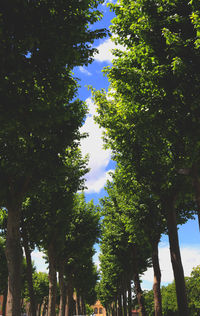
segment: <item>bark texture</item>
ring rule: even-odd
[[[161,274],[159,262],[158,251],[158,245],[159,241],[152,243],[152,259],[154,274],[153,290],[154,294],[154,302],[155,316],[161,316],[162,314],[162,303],[160,287],[161,279]]]
[[[140,282],[138,269],[137,254],[137,250],[136,246],[134,247],[133,248],[133,280],[134,282],[137,299],[140,310],[141,316],[146,316],[146,313],[144,300],[143,291],[142,291]]]
[[[31,316],[36,316],[36,309],[35,296],[33,286],[32,271],[31,252],[29,246],[28,240],[26,226],[25,228],[24,222],[22,226],[22,231],[23,245],[25,253],[27,266],[27,277],[28,285],[30,300],[30,306]]]
[[[6,309],[7,295],[7,291],[3,293],[3,297],[2,312],[2,316],[6,316]]]
[[[178,236],[177,228],[176,215],[176,211],[173,204],[173,200],[170,206],[169,204],[167,208],[168,209],[167,214],[167,223],[169,240],[170,248],[170,253],[173,271],[175,280],[177,299],[179,314],[182,316],[189,316],[186,291],[185,283],[184,274],[181,258],[180,251]]]
[[[78,291],[77,290],[76,297],[76,313],[77,315],[81,315],[82,314],[81,307],[81,298]]]
[[[128,316],[132,316],[132,294],[131,285],[131,281],[129,281],[128,286]]]
[[[126,290],[124,287],[123,292],[123,315],[127,315],[127,299]]]
[[[70,280],[68,280],[67,287],[66,303],[65,315],[67,316],[71,316],[72,315],[73,307],[73,288],[72,284]]]
[[[20,211],[18,207],[8,207],[7,233],[6,246],[6,254],[8,270],[8,291],[7,295],[6,316],[21,316],[21,278],[22,256],[22,251],[20,243],[20,235],[19,231],[20,227]]]
[[[118,316],[122,316],[122,298],[121,293],[119,293],[117,301],[118,302],[117,306],[118,304]]]
[[[49,291],[48,310],[48,316],[56,316],[56,292],[57,280],[56,275],[55,258],[55,254],[53,245],[51,244],[48,249],[49,267]]]
[[[60,297],[59,312],[59,316],[65,316],[65,312],[66,298],[66,288],[64,278],[64,263],[61,262],[59,268],[59,281],[60,293]]]
[[[134,273],[134,274],[133,278],[136,292],[137,299],[140,310],[141,316],[147,316],[145,308],[143,293],[141,288],[140,281],[138,273]]]

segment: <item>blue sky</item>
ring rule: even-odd
[[[95,41],[94,46],[99,50],[98,54],[94,56],[94,62],[87,67],[77,67],[74,71],[74,76],[80,79],[79,83],[81,86],[78,92],[78,97],[82,100],[87,101],[89,112],[81,131],[89,133],[89,137],[81,142],[83,155],[89,153],[90,157],[89,166],[91,170],[86,177],[86,184],[88,188],[85,192],[87,201],[94,199],[95,203],[98,203],[98,199],[106,194],[103,188],[109,176],[109,171],[114,170],[115,164],[111,159],[111,152],[103,149],[102,130],[94,123],[93,116],[95,113],[95,106],[91,98],[91,92],[88,90],[87,85],[91,85],[96,89],[108,89],[108,79],[102,74],[102,69],[107,66],[112,66],[112,59],[113,57],[111,51],[115,47],[113,42],[108,38]],[[179,237],[184,271],[186,276],[190,275],[192,268],[200,264],[200,237],[197,219],[195,220],[191,220],[186,224],[180,227],[179,232]],[[159,253],[162,275],[162,284],[165,285],[173,281],[173,276],[170,259],[169,250],[168,237],[163,235],[159,249]],[[103,19],[94,26],[97,28],[108,28],[114,15],[105,4],[113,1],[105,1],[103,5],[99,8],[103,11],[104,15]],[[143,282],[143,289],[151,289],[153,280],[153,270],[149,268],[142,278]],[[37,266],[37,269],[44,272],[46,268],[41,258],[42,254],[34,251],[33,258]],[[96,248],[97,252],[93,260],[98,264],[98,253],[99,249],[97,245]]]

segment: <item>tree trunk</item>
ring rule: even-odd
[[[83,315],[86,315],[86,307],[85,302],[83,298],[81,298],[82,312]]]
[[[112,307],[112,316],[116,316],[114,305]]]
[[[78,294],[76,291],[75,298],[75,314],[78,315],[79,315],[79,305],[78,298]]]
[[[7,290],[3,293],[3,297],[2,312],[2,316],[6,316],[6,309],[7,295]]]
[[[106,307],[106,315],[111,316],[111,306],[110,305],[106,305],[105,309]]]
[[[56,316],[56,295],[57,279],[56,274],[55,259],[55,255],[54,248],[52,244],[51,243],[48,249],[49,268],[49,291],[48,310],[48,316]]]
[[[82,314],[81,307],[81,297],[78,291],[77,292],[77,313],[78,315]]]
[[[37,310],[37,316],[40,316],[41,314],[41,312],[42,304],[39,304]]]
[[[127,292],[125,287],[123,290],[123,315],[126,316],[127,316]]]
[[[169,235],[170,252],[172,265],[174,274],[176,289],[177,299],[179,314],[182,316],[189,316],[187,301],[185,282],[183,269],[180,252],[178,236],[176,218],[176,211],[173,204],[173,200],[170,205],[168,205],[167,219],[168,237]]]
[[[70,316],[71,315],[76,315],[76,303],[73,297],[72,300],[72,314],[70,312]]]
[[[143,294],[140,283],[140,281],[138,273],[134,273],[133,277],[136,293],[138,303],[140,310],[141,316],[146,316],[146,312],[145,307]]]
[[[47,306],[47,305],[48,304],[44,303],[42,311],[42,316],[46,316]]]
[[[43,316],[44,313],[43,312],[45,308],[46,304],[46,302],[44,300],[41,306],[40,314]],[[39,316],[41,315],[36,315]]]
[[[145,308],[143,292],[141,288],[139,276],[138,270],[137,255],[137,248],[135,245],[133,248],[133,280],[134,282],[137,299],[140,310],[141,316],[146,316],[146,312]]]
[[[118,316],[119,316],[118,313],[118,305],[117,298],[116,298],[114,303],[115,315]]]
[[[162,314],[162,303],[160,287],[161,278],[161,274],[159,262],[158,251],[158,245],[159,241],[157,241],[152,243],[152,259],[154,274],[153,292],[154,294],[154,302],[155,316],[161,316]]]
[[[21,280],[22,258],[22,251],[20,243],[20,231],[19,233],[20,225],[20,208],[8,208],[7,230],[6,247],[6,254],[8,270],[8,292],[7,297],[6,316],[21,316]]]
[[[128,316],[132,316],[132,295],[131,284],[131,280],[129,280],[128,285]]]
[[[118,301],[117,299],[118,303],[117,305],[118,307],[118,316],[123,316],[122,313],[122,299],[121,292],[118,296]]]
[[[25,226],[24,222],[22,225],[22,231],[23,245],[25,253],[27,266],[27,277],[28,285],[30,300],[30,306],[31,316],[36,316],[36,311],[35,296],[33,287],[32,270],[31,253],[28,242],[27,232]]]
[[[62,261],[59,268],[59,281],[60,293],[60,297],[59,312],[59,316],[65,316],[65,312],[66,298],[66,288],[64,278],[64,264]]]
[[[72,315],[73,305],[73,287],[70,280],[69,279],[67,286],[67,292],[66,299],[67,297],[66,301],[67,305],[66,303],[65,315],[67,316],[71,316]]]

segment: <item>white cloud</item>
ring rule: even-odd
[[[37,271],[44,272],[48,272],[48,264],[45,263],[45,259],[43,258],[44,254],[43,252],[39,252],[38,250],[34,251],[33,251],[31,255],[32,259],[33,260],[35,265],[37,269]]]
[[[101,62],[105,62],[112,63],[113,58],[114,60],[114,55],[112,54],[112,50],[117,48],[124,51],[126,49],[121,45],[117,45],[110,39],[112,38],[108,38],[101,44],[97,47],[98,53],[94,55],[94,59],[97,61]]]
[[[109,172],[113,172],[115,170],[109,169],[111,170],[104,172],[106,171],[103,171],[101,176],[100,174],[96,179],[96,177],[95,173],[91,173],[90,177],[87,180],[87,181],[86,185],[88,189],[87,193],[99,193],[101,190],[106,184],[107,180],[111,180],[111,175],[110,177]]]
[[[184,246],[182,247],[181,248],[181,255],[184,272],[185,277],[186,276],[190,276],[191,272],[193,268],[194,267],[200,264],[200,247]],[[160,244],[162,245],[159,248],[159,255],[161,274],[161,282],[164,283],[171,283],[174,279],[174,278],[171,261],[170,257],[169,244],[168,246]],[[141,279],[145,282],[145,281],[150,282],[153,284],[153,268],[149,268],[144,274]],[[146,286],[144,284],[143,289],[145,289],[144,286]],[[149,289],[153,288],[151,287],[152,288],[147,288]]]
[[[100,264],[99,257],[99,253],[100,252],[96,253],[95,254],[93,257],[93,261],[95,265],[96,265],[98,270],[100,269]]]
[[[97,115],[96,107],[92,99],[91,98],[87,98],[85,102],[87,103],[88,108],[89,116]]]
[[[98,125],[94,123],[93,117],[87,117],[84,125],[81,129],[82,132],[86,132],[90,135],[89,136],[81,141],[81,146],[83,155],[89,153],[90,156],[89,165],[90,168],[97,173],[97,170],[104,168],[108,165],[110,158],[111,154],[109,150],[104,150],[103,147],[103,140],[101,139],[102,135],[102,129],[98,127]]]
[[[91,74],[93,73],[90,73],[87,69],[82,66],[79,66],[78,68],[80,72],[81,72],[89,76],[93,75]]]
[[[89,164],[90,172],[86,176],[86,186],[88,187],[88,191],[85,193],[98,192],[104,187],[108,178],[108,172],[106,169],[110,161],[111,157],[111,150],[104,150],[103,147],[102,133],[103,129],[98,126],[93,120],[93,116],[96,112],[95,110],[95,106],[90,97],[86,101],[88,105],[89,109],[89,114],[86,119],[85,124],[81,128],[81,132],[86,132],[90,135],[81,141],[81,148],[83,155],[89,154],[90,159],[89,160]]]

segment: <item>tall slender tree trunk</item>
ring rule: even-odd
[[[118,301],[116,297],[114,305],[115,307],[115,315],[118,316],[119,316],[118,313]]]
[[[6,309],[7,295],[7,288],[3,294],[3,298],[2,311],[2,316],[6,316]]]
[[[134,273],[133,277],[136,293],[138,303],[140,310],[141,316],[147,316],[145,308],[143,293],[142,289],[141,288],[140,281],[138,273]]]
[[[47,302],[44,300],[41,306],[41,308],[40,312],[42,316],[44,315],[42,314],[44,314],[47,307]],[[38,316],[38,315],[37,314],[37,316]],[[39,316],[40,316],[40,315],[39,314]]]
[[[77,292],[77,314],[80,315],[82,314],[81,307],[81,297],[78,291]]]
[[[43,306],[42,312],[42,316],[46,316],[48,311],[47,310],[47,306],[46,302]]]
[[[48,250],[49,268],[49,291],[48,310],[48,316],[56,316],[56,292],[57,282],[56,271],[55,254],[53,244],[50,244]]]
[[[85,315],[86,315],[86,306],[84,301],[82,297],[81,301],[82,307],[82,314]]]
[[[41,315],[41,312],[42,304],[38,304],[37,313],[36,315],[39,316]]]
[[[122,298],[121,293],[119,293],[117,301],[118,301],[118,305],[117,303],[118,307],[118,316],[123,316],[122,313]]]
[[[131,284],[131,280],[129,280],[128,285],[128,316],[132,316],[132,295]]]
[[[181,258],[179,244],[177,228],[176,215],[176,211],[174,207],[174,203],[172,199],[172,202],[168,204],[167,209],[167,222],[169,241],[170,247],[170,251],[172,266],[174,274],[176,289],[177,299],[179,314],[182,316],[189,316],[187,300],[186,289],[185,284],[184,273]]]
[[[160,287],[161,279],[161,274],[159,262],[158,251],[158,245],[159,241],[154,241],[156,242],[152,242],[152,259],[154,274],[153,290],[154,296],[154,302],[155,316],[161,316],[162,314],[162,303]]]
[[[61,262],[59,268],[59,281],[60,293],[60,297],[59,312],[59,316],[65,316],[65,312],[66,298],[66,288],[64,278],[64,264],[65,263]]]
[[[72,299],[72,315],[76,315],[76,303],[73,297]],[[70,315],[71,315],[71,314],[70,313]]]
[[[73,287],[71,281],[72,280],[68,280],[67,287],[66,303],[65,315],[67,316],[71,316],[72,315],[73,305]]]
[[[75,298],[75,314],[78,315],[79,315],[79,299],[78,294],[76,291]]]
[[[123,315],[126,316],[127,316],[127,292],[125,287],[124,286],[123,293]]]
[[[112,316],[115,316],[116,315],[115,306],[113,304],[112,309]]]
[[[137,249],[135,245],[133,248],[133,280],[134,282],[137,299],[140,310],[141,316],[146,316],[145,304],[144,299],[143,292],[141,288],[141,283],[139,277],[138,269],[137,256]]]
[[[16,206],[17,207],[8,207],[7,233],[6,244],[6,254],[8,270],[8,288],[7,301],[6,312],[7,316],[21,316],[21,279],[22,257],[22,251],[20,243],[20,231],[19,233],[20,225],[20,208]]]
[[[25,253],[27,266],[27,277],[28,285],[30,300],[30,306],[31,316],[36,316],[36,309],[35,296],[33,287],[32,270],[31,253],[28,242],[28,238],[26,228],[24,222],[22,225],[22,231],[23,245]]]

